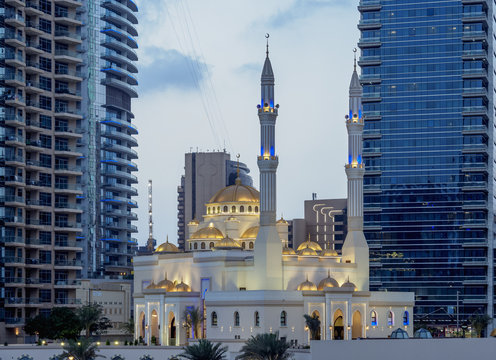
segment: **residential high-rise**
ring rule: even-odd
[[[130,235],[138,230],[131,222],[136,219],[133,183],[137,182],[135,172],[136,142],[133,136],[138,131],[132,123],[131,98],[136,97],[136,40],[137,8],[132,0],[5,0],[0,3],[1,30],[0,41],[0,301],[0,337],[9,342],[22,342],[25,319],[41,313],[48,314],[53,306],[77,306],[81,303],[75,293],[82,277],[120,277],[130,274],[132,257],[137,241]]]
[[[443,328],[447,325],[462,325],[473,314],[487,313],[492,319],[494,312],[493,188],[494,184],[493,140],[494,94],[493,2],[482,0],[467,1],[361,0],[359,4],[361,37],[359,41],[363,111],[365,120],[363,154],[366,169],[364,181],[365,234],[370,246],[370,283],[373,290],[415,291],[416,297],[415,320]]]
[[[253,182],[250,176],[248,175],[250,171],[244,163],[230,160],[230,154],[224,151],[220,152],[192,152],[185,154],[185,174],[181,178],[181,184],[178,188],[178,245],[180,249],[184,250],[185,240],[188,234],[186,234],[186,225],[191,221],[195,219],[200,220],[205,213],[205,205],[215,193],[226,186],[233,185],[237,176],[237,172],[238,166],[240,171],[239,175],[244,185],[252,186]]]
[[[7,0],[0,4],[1,27],[0,146],[0,277],[2,282],[0,293],[0,335],[8,342],[22,342],[24,320],[37,314],[49,313],[54,306],[79,306],[76,292],[82,267],[81,256],[83,246],[80,240],[82,210],[78,203],[83,196],[80,180],[82,175],[83,151],[81,144],[83,125],[81,82],[82,47],[80,10],[82,2],[73,0],[55,1],[41,0],[37,1]]]

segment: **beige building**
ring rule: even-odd
[[[123,324],[129,321],[132,316],[132,287],[130,282],[115,280],[93,280],[81,280],[81,287],[77,289],[76,294],[83,304],[97,303],[103,307],[103,315],[111,321],[112,326],[103,337],[107,338],[117,337],[120,341],[125,333],[121,328]]]

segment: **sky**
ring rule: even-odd
[[[153,210],[154,236],[159,244],[165,241],[167,234],[171,242],[177,242],[177,187],[184,170],[184,154],[190,150],[217,151],[226,148],[233,160],[240,154],[240,160],[250,168],[254,186],[258,188],[259,176],[256,160],[260,145],[260,128],[256,106],[260,100],[260,76],[265,57],[266,33],[270,34],[269,49],[276,82],[275,97],[280,106],[276,127],[276,152],[279,157],[277,177],[277,211],[287,219],[304,217],[304,202],[317,193],[318,198],[346,198],[346,179],[344,168],[347,156],[347,137],[344,116],[348,111],[348,88],[353,68],[353,49],[359,39],[357,1],[335,0],[137,0],[139,11],[138,87],[139,98],[133,100],[132,108],[139,131],[138,140],[138,214],[138,244],[145,244],[148,236],[147,182],[153,180]]]

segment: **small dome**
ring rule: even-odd
[[[419,328],[414,334],[414,338],[431,339],[432,339],[432,335],[428,330],[424,328]],[[493,336],[492,334],[491,336]]]
[[[349,280],[347,281],[341,285],[341,288],[349,288],[354,290],[352,291],[357,291],[357,289],[356,285],[351,282]]]
[[[189,222],[188,225],[199,225],[199,221],[195,218]]]
[[[168,237],[166,241],[166,242],[160,245],[155,251],[155,253],[175,253],[180,252],[180,251],[177,246],[169,242],[168,241]]]
[[[393,339],[408,339],[409,337],[408,333],[404,330],[400,328],[394,330],[391,334],[390,338]]]
[[[297,251],[303,250],[305,248],[309,248],[316,251],[317,252],[321,252],[322,250],[321,246],[316,242],[311,241],[310,239],[310,235],[309,233],[308,240],[302,243],[298,246]]]
[[[330,270],[328,273],[328,277],[320,281],[319,285],[318,286],[318,290],[324,290],[327,288],[339,287],[339,285],[337,281],[334,278],[330,277]]]
[[[191,292],[191,290],[190,286],[189,286],[181,280],[182,281],[175,286],[173,291],[176,292]]]
[[[167,279],[167,275],[165,275],[165,278],[157,284],[155,288],[164,289],[165,289],[166,292],[173,291],[174,287],[174,283],[171,281]]]
[[[298,255],[305,256],[316,256],[318,255],[316,251],[310,248],[303,248],[303,249],[298,251]]]
[[[283,255],[296,255],[296,253],[294,249],[287,246],[284,246],[282,252]]]
[[[225,237],[225,238],[215,244],[214,248],[217,249],[227,250],[238,249],[242,249],[242,247],[239,242],[231,238],[227,237]]]
[[[275,223],[277,224],[281,224],[288,225],[288,223],[281,215],[281,218]]]
[[[328,248],[325,248],[327,249],[323,249],[320,253],[320,256],[327,257],[334,257],[339,256],[336,250]]]
[[[155,289],[157,285],[152,281],[152,283],[147,286],[146,289]]]
[[[306,280],[307,281],[302,282],[297,288],[298,291],[315,291],[317,290],[317,286],[315,284],[308,280],[308,276]]]
[[[229,186],[220,190],[210,199],[208,203],[222,203],[245,202],[260,203],[260,193],[254,188],[250,186],[244,185],[239,181],[234,185]]]
[[[241,235],[241,239],[256,239],[259,230],[259,226],[255,226],[248,229]]]
[[[190,239],[222,239],[225,237],[224,236],[220,230],[215,227],[214,227],[213,223],[210,223],[208,227],[205,227],[200,229],[193,233],[190,237]]]

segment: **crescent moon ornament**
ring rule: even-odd
[[[267,32],[265,35],[265,39],[266,37],[268,39],[270,36],[269,32],[268,34]]]

